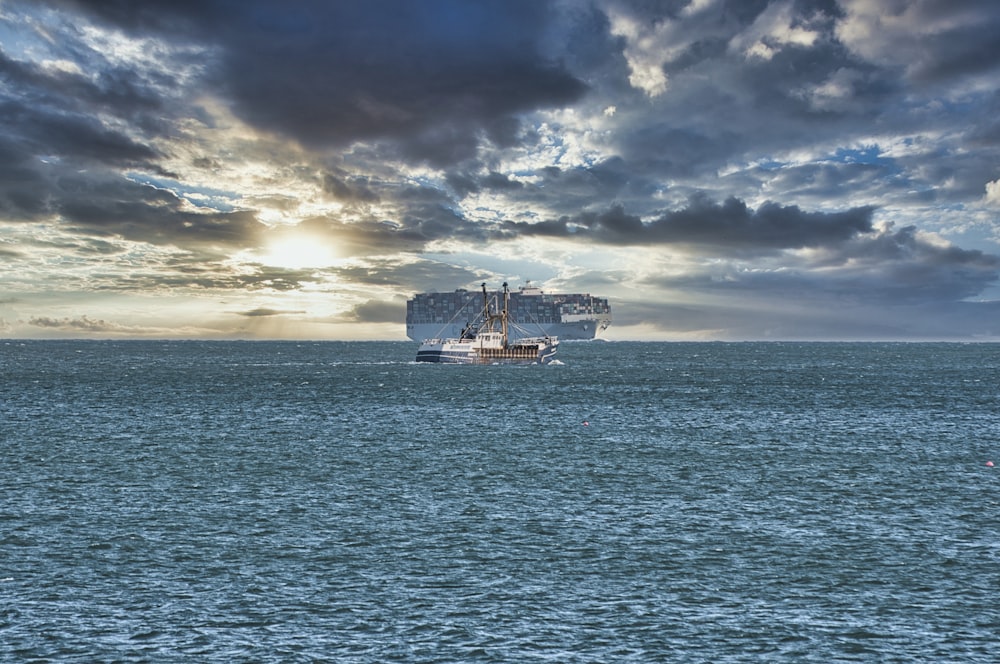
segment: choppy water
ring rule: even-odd
[[[1000,643],[1000,346],[987,344],[563,344],[558,367],[468,367],[415,364],[410,343],[0,342],[0,659],[8,661],[408,662],[997,661]]]

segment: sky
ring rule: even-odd
[[[0,338],[405,339],[405,303],[414,293],[508,283],[608,297],[613,311],[610,340],[1000,340],[1000,3],[991,0],[313,0],[0,0]]]

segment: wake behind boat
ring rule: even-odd
[[[525,330],[508,316],[509,289],[507,283],[503,284],[503,308],[497,307],[495,299],[492,307],[485,283],[482,284],[483,308],[476,321],[467,324],[458,338],[438,338],[423,340],[417,352],[416,361],[463,364],[545,364],[551,361],[558,348],[558,338],[548,336],[523,336]]]

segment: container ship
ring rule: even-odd
[[[523,325],[539,331],[541,335],[557,337],[561,340],[590,340],[601,334],[613,321],[607,299],[586,294],[562,294],[548,293],[528,283],[509,295],[510,314]],[[435,338],[459,337],[470,321],[476,317],[481,307],[481,294],[464,289],[451,292],[420,293],[408,300],[406,321],[407,335],[411,340],[418,341]]]

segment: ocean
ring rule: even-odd
[[[1000,649],[1000,345],[935,343],[564,343],[550,366],[451,366],[413,363],[417,344],[372,342],[0,341],[0,661],[47,662],[996,662]]]

